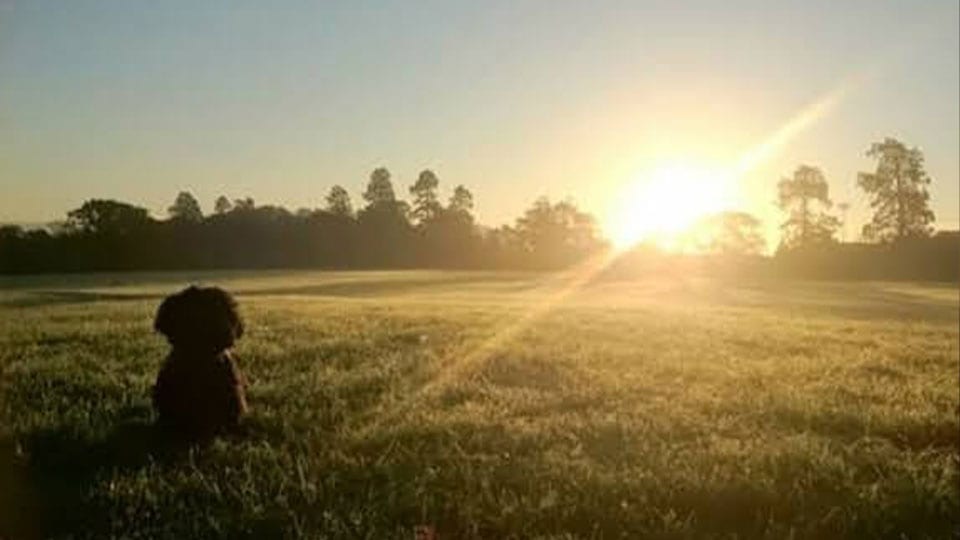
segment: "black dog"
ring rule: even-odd
[[[217,287],[201,288],[192,286],[165,299],[159,307],[154,324],[155,330],[163,334],[172,346],[172,350],[161,368],[153,393],[153,404],[159,415],[158,425],[165,431],[190,441],[205,441],[237,426],[240,418],[247,410],[244,387],[245,381],[229,352],[236,339],[242,336],[244,328],[235,301],[229,293]]]

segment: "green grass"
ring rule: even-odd
[[[956,288],[909,284],[764,283],[734,284],[676,277],[567,287],[563,277],[529,274],[413,272],[321,273],[318,272],[21,277],[0,282],[0,536],[413,538],[414,525],[433,524],[442,538],[943,538],[952,536],[960,516],[958,485],[958,294]],[[196,279],[236,291],[250,330],[237,347],[253,410],[241,434],[200,451],[170,454],[151,440],[149,391],[168,345],[151,331],[152,315],[161,297]]]

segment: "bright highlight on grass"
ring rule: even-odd
[[[623,192],[619,208],[613,215],[607,230],[616,248],[625,249],[643,241],[653,242],[667,249],[676,248],[680,237],[700,219],[710,214],[731,208],[735,192],[735,177],[728,172],[685,163],[674,163],[660,166],[647,173],[642,174]]]

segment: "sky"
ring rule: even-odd
[[[835,202],[850,203],[844,237],[854,239],[869,211],[866,197],[856,189],[856,174],[874,165],[864,154],[871,143],[890,135],[924,151],[938,228],[957,228],[960,202],[960,12],[957,1],[673,1],[295,2],[64,2],[0,0],[0,222],[38,223],[59,219],[88,198],[114,198],[144,206],[160,218],[181,189],[192,192],[208,212],[219,194],[291,208],[319,207],[332,184],[343,184],[356,203],[372,168],[386,165],[403,195],[424,167],[437,171],[445,196],[459,183],[474,191],[479,221],[490,226],[511,222],[538,197],[569,198],[609,228],[613,215],[635,204],[637,185],[665,167],[727,170],[751,156],[750,166],[738,172],[729,205],[760,217],[772,242],[782,217],[775,205],[776,183],[802,163],[822,167]]]

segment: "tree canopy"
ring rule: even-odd
[[[349,194],[346,189],[339,185],[333,185],[325,198],[326,206],[326,211],[334,215],[345,217],[353,217],[353,209]]]
[[[192,222],[196,223],[202,221],[203,215],[200,205],[196,198],[188,192],[184,191],[178,194],[173,204],[168,209],[168,213],[173,220]]]
[[[787,219],[781,226],[782,232],[781,246],[786,249],[809,246],[832,242],[840,224],[839,220],[827,212],[833,204],[829,196],[829,186],[820,168],[801,164],[794,172],[792,177],[782,179],[778,184],[778,205],[787,215]]]
[[[901,240],[912,237],[926,237],[932,233],[931,224],[935,217],[929,206],[930,197],[926,187],[932,182],[924,168],[924,156],[918,148],[909,148],[898,139],[887,138],[871,145],[866,155],[877,160],[876,170],[872,173],[862,172],[858,174],[858,185],[870,197],[870,205],[874,212],[871,221],[863,226],[863,236],[868,239],[883,242]]]
[[[68,212],[66,226],[68,230],[80,233],[99,234],[127,234],[135,232],[141,229],[151,222],[148,211],[144,208],[113,200],[97,199],[92,199],[85,202],[81,207]]]
[[[224,214],[230,211],[233,207],[233,205],[227,197],[220,195],[216,200],[214,205],[214,209],[216,214]]]
[[[439,184],[439,179],[433,171],[428,169],[421,172],[413,186],[410,187],[410,192],[413,197],[412,210],[412,216],[420,227],[437,217],[441,211],[442,207],[438,199],[437,191]]]

